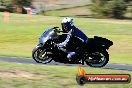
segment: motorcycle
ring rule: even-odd
[[[67,50],[73,50],[77,47],[80,46],[84,46],[83,45],[79,43],[78,44],[76,39],[73,39],[72,44],[74,46],[67,47],[64,51],[60,50],[60,49],[56,44],[64,41],[67,35],[65,34],[60,34],[61,32],[64,33],[58,27],[54,27],[49,29],[44,32],[43,33],[39,39],[39,42],[37,46],[33,49],[32,53],[32,57],[37,63],[41,63],[45,64],[50,63],[53,59],[56,62],[72,64],[80,64],[84,65],[85,63],[90,66],[93,67],[102,67],[106,65],[108,63],[109,59],[109,55],[107,51],[109,48],[109,47],[113,45],[113,42],[105,38],[100,37],[96,36],[93,37],[95,38],[90,38],[88,39],[88,43],[85,48],[83,47],[83,52],[77,54],[77,55],[74,59],[73,57],[70,61],[67,57]]]

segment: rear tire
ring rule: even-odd
[[[32,52],[32,58],[38,63],[44,63],[42,64],[50,63],[52,60],[51,56],[49,59],[48,55],[47,57],[45,53],[46,53],[44,49],[43,51],[43,49],[39,47],[35,47]],[[44,56],[43,57],[43,55],[44,55]]]
[[[100,51],[102,52],[98,52],[103,55],[104,61],[103,61],[99,63],[94,63],[86,61],[85,61],[87,65],[91,66],[92,67],[102,67],[106,65],[108,63],[109,59],[109,55],[107,51]]]

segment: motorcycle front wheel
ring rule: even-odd
[[[52,61],[52,57],[49,57],[49,56],[46,51],[39,47],[35,47],[32,52],[32,57],[37,63],[41,63],[46,64],[51,62]]]

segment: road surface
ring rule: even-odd
[[[39,64],[41,63],[36,63],[33,59],[19,58],[11,57],[0,57],[0,61],[9,62],[21,63],[30,64]],[[108,69],[121,70],[132,71],[132,65],[128,65],[116,64],[107,64],[107,65],[102,68],[104,69]],[[53,65],[66,66],[80,66],[77,64],[66,64],[54,62],[52,61],[52,62],[45,65]],[[88,65],[83,65],[86,66]],[[43,64],[41,64],[41,65],[42,65]]]

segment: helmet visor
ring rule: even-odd
[[[68,30],[70,27],[69,23],[62,23],[61,26],[62,24],[62,29],[64,32],[68,32]]]
[[[66,28],[67,24],[66,23],[62,23],[62,28]]]

